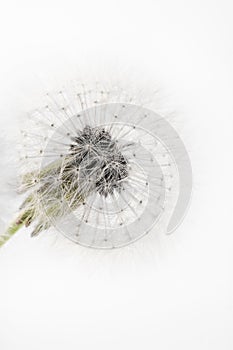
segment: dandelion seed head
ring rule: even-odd
[[[176,197],[179,190],[179,175],[177,171],[177,159],[174,159],[174,148],[181,145],[176,133],[159,113],[154,112],[139,104],[137,99],[118,88],[109,89],[99,85],[93,88],[80,84],[48,94],[45,106],[34,111],[30,116],[29,123],[33,127],[28,127],[26,132],[22,133],[25,145],[21,191],[30,191],[31,195],[30,200],[21,206],[30,210],[31,217],[29,224],[36,219],[37,223],[31,235],[35,235],[48,227],[53,226],[71,240],[85,246],[97,248],[116,248],[132,243],[149,232],[159,221],[169,203],[172,196]]]

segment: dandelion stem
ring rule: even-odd
[[[15,221],[14,223],[12,223],[4,233],[0,235],[0,247],[4,245],[23,225],[23,223],[19,224],[18,225]]]
[[[28,211],[24,211],[18,216],[16,220],[12,222],[5,232],[2,234],[0,234],[0,247],[2,247],[14,234],[28,222],[31,213]]]

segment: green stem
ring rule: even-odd
[[[25,211],[21,213],[13,223],[12,221],[12,223],[3,234],[0,234],[0,247],[4,245],[18,230],[26,224],[30,218],[31,211]]]
[[[0,235],[0,247],[4,245],[24,224],[24,223],[17,224],[17,222],[13,222],[15,223],[12,223],[4,233]]]

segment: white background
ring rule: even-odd
[[[38,239],[29,239],[29,231],[23,230],[0,251],[0,350],[118,349],[201,350],[229,350],[233,348],[233,302],[232,273],[233,253],[232,197],[233,65],[233,41],[232,2],[225,0],[199,0],[89,1],[1,1],[0,16],[0,79],[1,175],[3,184],[6,177],[4,159],[8,159],[14,148],[14,132],[18,128],[16,120],[26,111],[37,92],[44,93],[48,86],[59,84],[86,72],[90,75],[97,71],[111,80],[111,74],[133,82],[135,74],[140,88],[140,80],[160,85],[165,102],[177,111],[175,119],[191,157],[194,175],[194,186],[192,204],[185,220],[173,236],[156,236],[156,232],[132,246],[113,252],[100,252],[75,246],[54,234],[42,234]],[[2,230],[18,205],[14,195],[8,197],[6,186],[1,184],[0,216]],[[8,174],[9,178],[14,178],[15,173],[12,169]]]

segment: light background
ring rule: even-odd
[[[115,252],[99,252],[81,248],[53,235],[42,235],[37,239],[30,239],[27,230],[16,236],[0,251],[0,349],[4,350],[127,349],[231,350],[233,346],[233,297],[232,272],[233,254],[232,196],[233,66],[233,42],[232,1],[216,0],[92,1],[22,1],[1,1],[0,16],[0,80],[1,174],[0,223],[1,229],[11,217],[18,204],[14,195],[9,193],[5,181],[12,183],[16,171],[9,166],[14,149],[14,135],[21,117],[31,105],[38,93],[43,93],[51,86],[58,86],[62,82],[81,75],[103,74],[105,80],[115,77],[140,84],[146,81],[160,86],[164,104],[176,111],[174,122],[178,128],[190,154],[194,173],[194,184],[192,204],[184,222],[172,236],[156,236],[156,231],[137,244]]]

